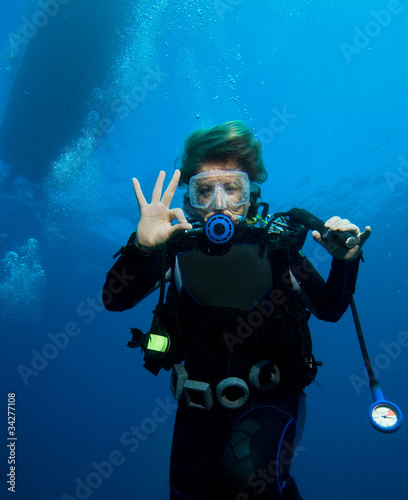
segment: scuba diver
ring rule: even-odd
[[[114,257],[120,256],[107,275],[103,294],[105,307],[113,312],[132,308],[160,286],[160,298],[154,314],[151,330],[145,334],[133,327],[129,347],[140,347],[144,353],[145,367],[156,375],[163,368],[171,371],[171,389],[178,403],[171,454],[170,477],[170,499],[195,500],[302,499],[289,470],[302,434],[305,417],[305,389],[314,379],[321,363],[314,359],[308,321],[311,314],[325,321],[338,321],[349,306],[355,287],[362,247],[372,231],[367,226],[362,233],[355,224],[336,216],[326,221],[324,232],[313,231],[313,238],[333,256],[331,269],[326,283],[301,250],[308,229],[288,213],[267,215],[268,206],[260,200],[260,185],[267,177],[260,144],[248,127],[240,121],[230,121],[214,127],[195,131],[186,139],[180,166],[164,191],[165,172],[160,172],[152,194],[151,203],[147,202],[137,179],[132,181],[141,214],[137,229]],[[183,208],[169,208],[178,185],[187,187]],[[352,248],[341,246],[336,235],[350,232],[354,241]]]

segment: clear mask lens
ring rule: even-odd
[[[250,196],[250,184],[248,176],[245,172],[237,171],[208,171],[196,175],[191,178],[189,184],[189,193],[190,203],[192,207],[203,209],[212,209],[221,210],[231,208],[235,208],[248,203]]]

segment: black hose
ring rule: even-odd
[[[312,230],[317,230],[324,238],[327,233],[328,229],[324,226],[324,221],[318,218],[309,212],[303,209],[296,208],[292,208],[288,213],[291,220],[298,222],[302,224],[306,227]],[[346,248],[350,249],[354,247],[357,243],[357,239],[353,233],[347,232],[335,231],[337,232],[331,232],[331,237],[333,241]]]

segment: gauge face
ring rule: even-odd
[[[383,428],[392,428],[398,423],[399,415],[396,409],[392,406],[385,403],[381,403],[377,405],[372,409],[372,417],[374,422],[379,426]]]

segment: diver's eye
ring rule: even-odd
[[[226,185],[225,187],[224,185],[225,192],[229,194],[232,194],[237,192],[237,190],[236,186],[230,185]]]
[[[224,185],[224,189],[226,193],[231,199],[235,200],[240,198],[242,194],[242,189],[235,183],[229,183]]]
[[[212,194],[214,189],[213,186],[207,185],[201,185],[197,190],[199,198],[204,200],[209,198]]]

